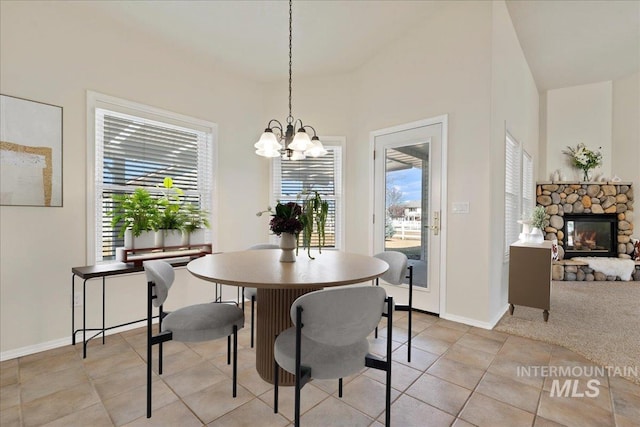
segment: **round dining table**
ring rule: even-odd
[[[259,374],[265,381],[273,383],[273,373],[274,365],[273,346],[275,338],[282,331],[292,326],[290,315],[290,308],[294,300],[303,294],[327,287],[340,286],[368,282],[385,273],[389,267],[387,263],[375,257],[338,251],[326,250],[321,253],[312,253],[314,259],[309,258],[306,252],[301,251],[294,262],[279,262],[281,249],[267,249],[217,253],[193,260],[187,264],[188,271],[198,278],[221,284],[257,288],[257,298],[258,304],[256,328],[256,368]],[[293,375],[281,369],[279,373],[279,383],[283,385],[293,385],[295,380]]]

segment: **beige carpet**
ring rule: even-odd
[[[507,312],[496,326],[495,330],[563,346],[572,350],[601,366],[626,367],[636,367],[640,372],[640,282],[585,282],[553,281],[552,286],[550,315],[547,323],[543,322],[542,310],[520,306],[516,306],[513,317]],[[640,376],[624,375],[628,379],[640,385]]]

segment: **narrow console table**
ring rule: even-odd
[[[145,318],[107,327],[105,319],[105,285],[106,277],[140,272],[144,271],[143,265],[136,264],[129,264],[120,262],[109,263],[89,266],[73,267],[72,272],[71,294],[73,299],[75,292],[75,280],[76,276],[83,280],[82,328],[75,329],[75,304],[72,303],[72,344],[76,346],[76,334],[82,331],[83,351],[83,358],[87,357],[87,343],[101,334],[103,345],[105,341],[105,332],[109,330],[147,320]],[[87,280],[101,278],[102,286],[102,326],[99,328],[87,328],[86,323],[86,292]],[[177,267],[186,266],[191,259],[204,255],[204,253],[193,255],[174,260],[167,260],[172,266]],[[97,332],[92,336],[87,338],[87,331]]]
[[[549,240],[539,244],[533,243],[526,243],[518,241],[510,246],[509,279],[509,293],[508,298],[510,314],[513,314],[515,305],[522,305],[542,309],[544,322],[548,320],[550,306],[552,251],[552,244]]]

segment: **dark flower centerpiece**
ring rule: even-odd
[[[273,233],[279,236],[283,233],[291,233],[297,236],[302,231],[303,225],[300,219],[299,219],[302,213],[302,207],[298,204],[294,202],[289,202],[284,204],[279,202],[276,206],[275,211],[270,222],[270,228]]]
[[[295,262],[295,258],[294,249],[296,249],[298,236],[303,229],[303,223],[300,219],[302,212],[302,207],[298,204],[294,202],[278,203],[275,208],[275,212],[272,216],[270,223],[270,228],[273,233],[281,237],[280,246],[282,250],[280,261],[285,262]]]

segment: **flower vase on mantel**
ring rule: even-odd
[[[280,247],[281,249],[280,262],[295,262],[296,260],[294,251],[296,247],[297,240],[295,234],[286,232],[282,232],[280,236]]]
[[[591,180],[591,170],[589,169],[583,169],[583,182],[590,182]]]

